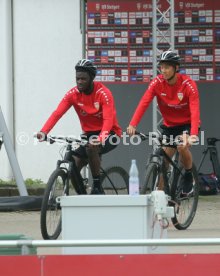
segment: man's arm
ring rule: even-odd
[[[191,135],[198,135],[199,128],[200,124],[200,110],[199,93],[195,82],[192,82],[192,88],[189,89],[189,102],[191,117]]]
[[[154,88],[154,84],[151,83],[141,99],[134,113],[129,125],[135,127],[138,125],[145,112],[153,99],[155,95]]]
[[[53,112],[44,125],[41,130],[41,132],[48,134],[55,125],[59,120],[67,111],[72,105],[71,101],[70,100],[71,95],[67,93],[61,101],[54,112]]]
[[[114,104],[114,100],[112,95],[109,91],[107,94],[107,98],[103,96],[101,100],[103,116],[103,125],[100,133],[99,138],[101,142],[105,140],[108,136],[113,126],[113,122],[116,112]]]

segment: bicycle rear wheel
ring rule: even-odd
[[[41,209],[40,224],[42,237],[45,239],[57,239],[61,232],[61,210],[60,203],[55,202],[58,196],[68,195],[70,193],[67,173],[62,169],[56,169],[52,174],[49,179],[47,184],[43,198]]]
[[[182,174],[179,173],[181,172],[176,172],[171,186],[171,201],[170,205],[174,207],[174,216],[175,217],[171,218],[173,224],[176,229],[180,230],[184,230],[188,228],[191,224],[193,220],[196,213],[198,203],[199,195],[199,187],[197,171],[195,166],[193,164],[192,172],[194,181],[193,182],[193,192],[186,196],[182,194],[182,188],[181,182]],[[182,173],[184,174],[184,169],[182,169]]]
[[[128,185],[129,177],[127,172],[121,167],[115,166],[116,167],[111,167],[106,169],[102,171],[101,176],[101,183],[102,187],[104,190],[105,194],[128,194]]]
[[[146,170],[146,174],[144,182],[142,186],[141,185],[141,189],[140,193],[143,194],[149,194],[153,191],[157,189],[157,184],[158,186],[159,180],[158,165],[155,163],[149,163],[147,166]]]

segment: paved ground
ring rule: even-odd
[[[193,222],[191,226],[186,230],[181,231],[177,230],[170,224],[168,231],[168,238],[220,238],[220,195],[216,196],[204,196],[200,197],[197,213]],[[0,212],[0,234],[9,234],[20,233],[37,240],[42,239],[39,226],[40,215],[39,212]],[[204,252],[209,253],[213,253],[215,252],[220,253],[220,246],[182,246],[180,247],[170,247],[169,250],[170,253],[200,253]],[[38,248],[38,254],[59,254],[61,251],[57,248]]]

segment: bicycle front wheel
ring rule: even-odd
[[[47,184],[43,198],[41,209],[40,224],[42,237],[45,239],[57,239],[61,232],[61,208],[60,203],[56,203],[56,198],[60,196],[69,194],[69,186],[67,173],[61,169],[56,169],[52,174],[49,179]]]
[[[101,176],[101,184],[105,194],[128,194],[128,187],[129,177],[127,172],[121,167],[115,166],[117,167],[111,167],[106,169],[102,171]]]
[[[159,181],[159,172],[158,165],[155,163],[150,163],[147,165],[145,179],[143,185],[142,184],[140,193],[143,194],[149,194],[153,191],[158,189],[157,188]]]
[[[195,166],[193,165],[192,171],[193,177],[193,192],[188,195],[183,196],[182,191],[181,179],[182,179],[184,173],[184,169],[183,168],[180,174],[180,172],[176,172],[171,186],[171,201],[170,205],[174,207],[174,216],[175,217],[171,218],[173,224],[176,229],[180,230],[184,230],[188,228],[191,224],[193,220],[196,213],[198,203],[199,195],[199,187],[197,171]]]

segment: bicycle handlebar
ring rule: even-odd
[[[149,139],[150,135],[149,134],[145,134],[137,131],[135,131],[135,135],[138,135],[141,139],[142,141],[147,140]],[[151,137],[154,138],[158,138],[159,140],[159,136],[158,136],[154,134],[152,134]]]
[[[80,140],[73,137],[67,136],[55,136],[49,135],[48,137],[47,135],[47,140],[45,140],[51,143],[49,144],[52,144],[56,142],[65,142],[69,144],[74,143],[81,144],[79,145],[84,145],[84,146],[89,143],[88,142],[87,140]]]
[[[137,131],[135,131],[135,134],[140,136],[138,137],[140,137],[142,141],[148,140],[150,136],[150,138],[155,139],[158,141],[161,146],[166,146],[171,145],[175,147],[179,145],[183,144],[182,138],[181,140],[180,137],[172,138],[172,139],[164,135],[164,136],[158,133],[158,134],[151,133],[149,136],[149,134],[145,134]],[[196,142],[191,143],[194,144],[196,144]],[[219,140],[220,142],[220,139]]]

